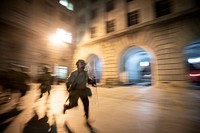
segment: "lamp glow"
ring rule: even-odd
[[[52,34],[54,35],[50,36],[50,40],[51,42],[56,44],[61,43],[72,43],[72,34],[65,31],[66,30],[61,29],[57,29],[56,34]]]
[[[50,41],[56,44],[60,43],[61,42],[59,38],[58,38],[56,34],[54,34],[50,36]]]

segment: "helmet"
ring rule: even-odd
[[[82,64],[86,65],[86,62],[84,60],[80,59],[76,62],[77,67],[78,65],[78,63],[82,63]]]

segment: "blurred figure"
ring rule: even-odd
[[[20,67],[21,71],[19,73],[20,75],[19,82],[21,85],[20,89],[21,95],[21,97],[25,95],[28,90],[30,90],[30,88],[28,84],[30,81],[30,77],[25,70],[24,67]]]
[[[50,73],[48,67],[44,67],[43,70],[44,73],[39,76],[38,82],[41,83],[40,88],[39,86],[40,90],[40,94],[41,92],[40,97],[40,99],[43,95],[43,93],[48,92],[48,97],[50,94],[51,86],[53,79],[53,78]]]
[[[0,71],[0,81],[1,91],[4,91],[8,89],[8,80],[7,76],[8,78],[7,71],[2,71],[4,70]]]
[[[27,83],[29,82],[30,78],[30,76],[26,73],[23,71],[23,67],[21,66],[19,66],[15,65],[17,66],[12,66],[12,68],[8,71],[7,75],[8,79],[8,83],[7,87],[10,89],[12,90],[10,91],[19,91],[20,93],[20,95],[18,99],[18,103],[19,105],[20,98],[24,96],[29,89],[29,85]]]
[[[8,89],[8,84],[7,71],[2,71],[4,70],[0,71],[0,105],[6,103],[8,103],[11,99],[11,93],[9,87]]]
[[[69,93],[69,98],[68,96],[69,102],[69,104],[64,104],[63,114],[68,109],[70,109],[78,105],[78,101],[79,97],[80,97],[84,107],[85,115],[85,116],[88,121],[89,115],[89,101],[88,96],[91,96],[91,92],[88,92],[88,88],[86,84],[92,84],[94,87],[94,83],[93,80],[90,79],[87,73],[87,71],[84,71],[85,67],[86,64],[84,60],[79,60],[76,62],[77,70],[73,71],[68,78],[66,83],[67,89]]]
[[[7,73],[8,85],[7,87],[13,92],[19,90],[18,82],[19,76],[20,75],[19,72],[20,69],[15,66],[11,65],[11,67],[9,68]]]

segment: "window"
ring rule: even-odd
[[[106,2],[106,12],[108,12],[114,9],[114,0],[110,0]]]
[[[56,76],[61,79],[65,79],[67,76],[67,71],[68,73],[67,67],[63,66],[57,66],[56,69]]]
[[[74,10],[74,8],[73,4],[69,2],[66,0],[59,0],[59,3],[63,6],[72,11]]]
[[[111,21],[107,21],[106,24],[106,32],[108,33],[113,32],[115,27],[114,22],[114,20],[109,20]]]
[[[171,4],[170,0],[157,0],[155,3],[156,17],[160,17],[171,13]]]
[[[68,9],[72,11],[74,10],[74,7],[72,3],[68,3],[67,9]]]
[[[56,43],[54,44],[61,43],[72,43],[72,34],[71,33],[64,30],[65,29],[58,28],[56,32],[56,33],[51,36],[50,37],[51,42]]]
[[[97,14],[97,9],[93,9],[92,11],[91,9],[91,15],[90,16],[91,20],[96,18]]]
[[[90,28],[91,38],[97,37],[96,36],[96,27],[92,27]]]
[[[138,24],[138,11],[132,11],[134,12],[129,12],[127,15],[128,22],[127,20],[128,23],[128,26],[132,26],[133,25]]]

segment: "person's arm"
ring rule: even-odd
[[[70,87],[74,81],[75,79],[74,80],[75,76],[73,75],[75,75],[73,71],[69,76],[66,81],[66,86],[68,91],[70,91]]]

